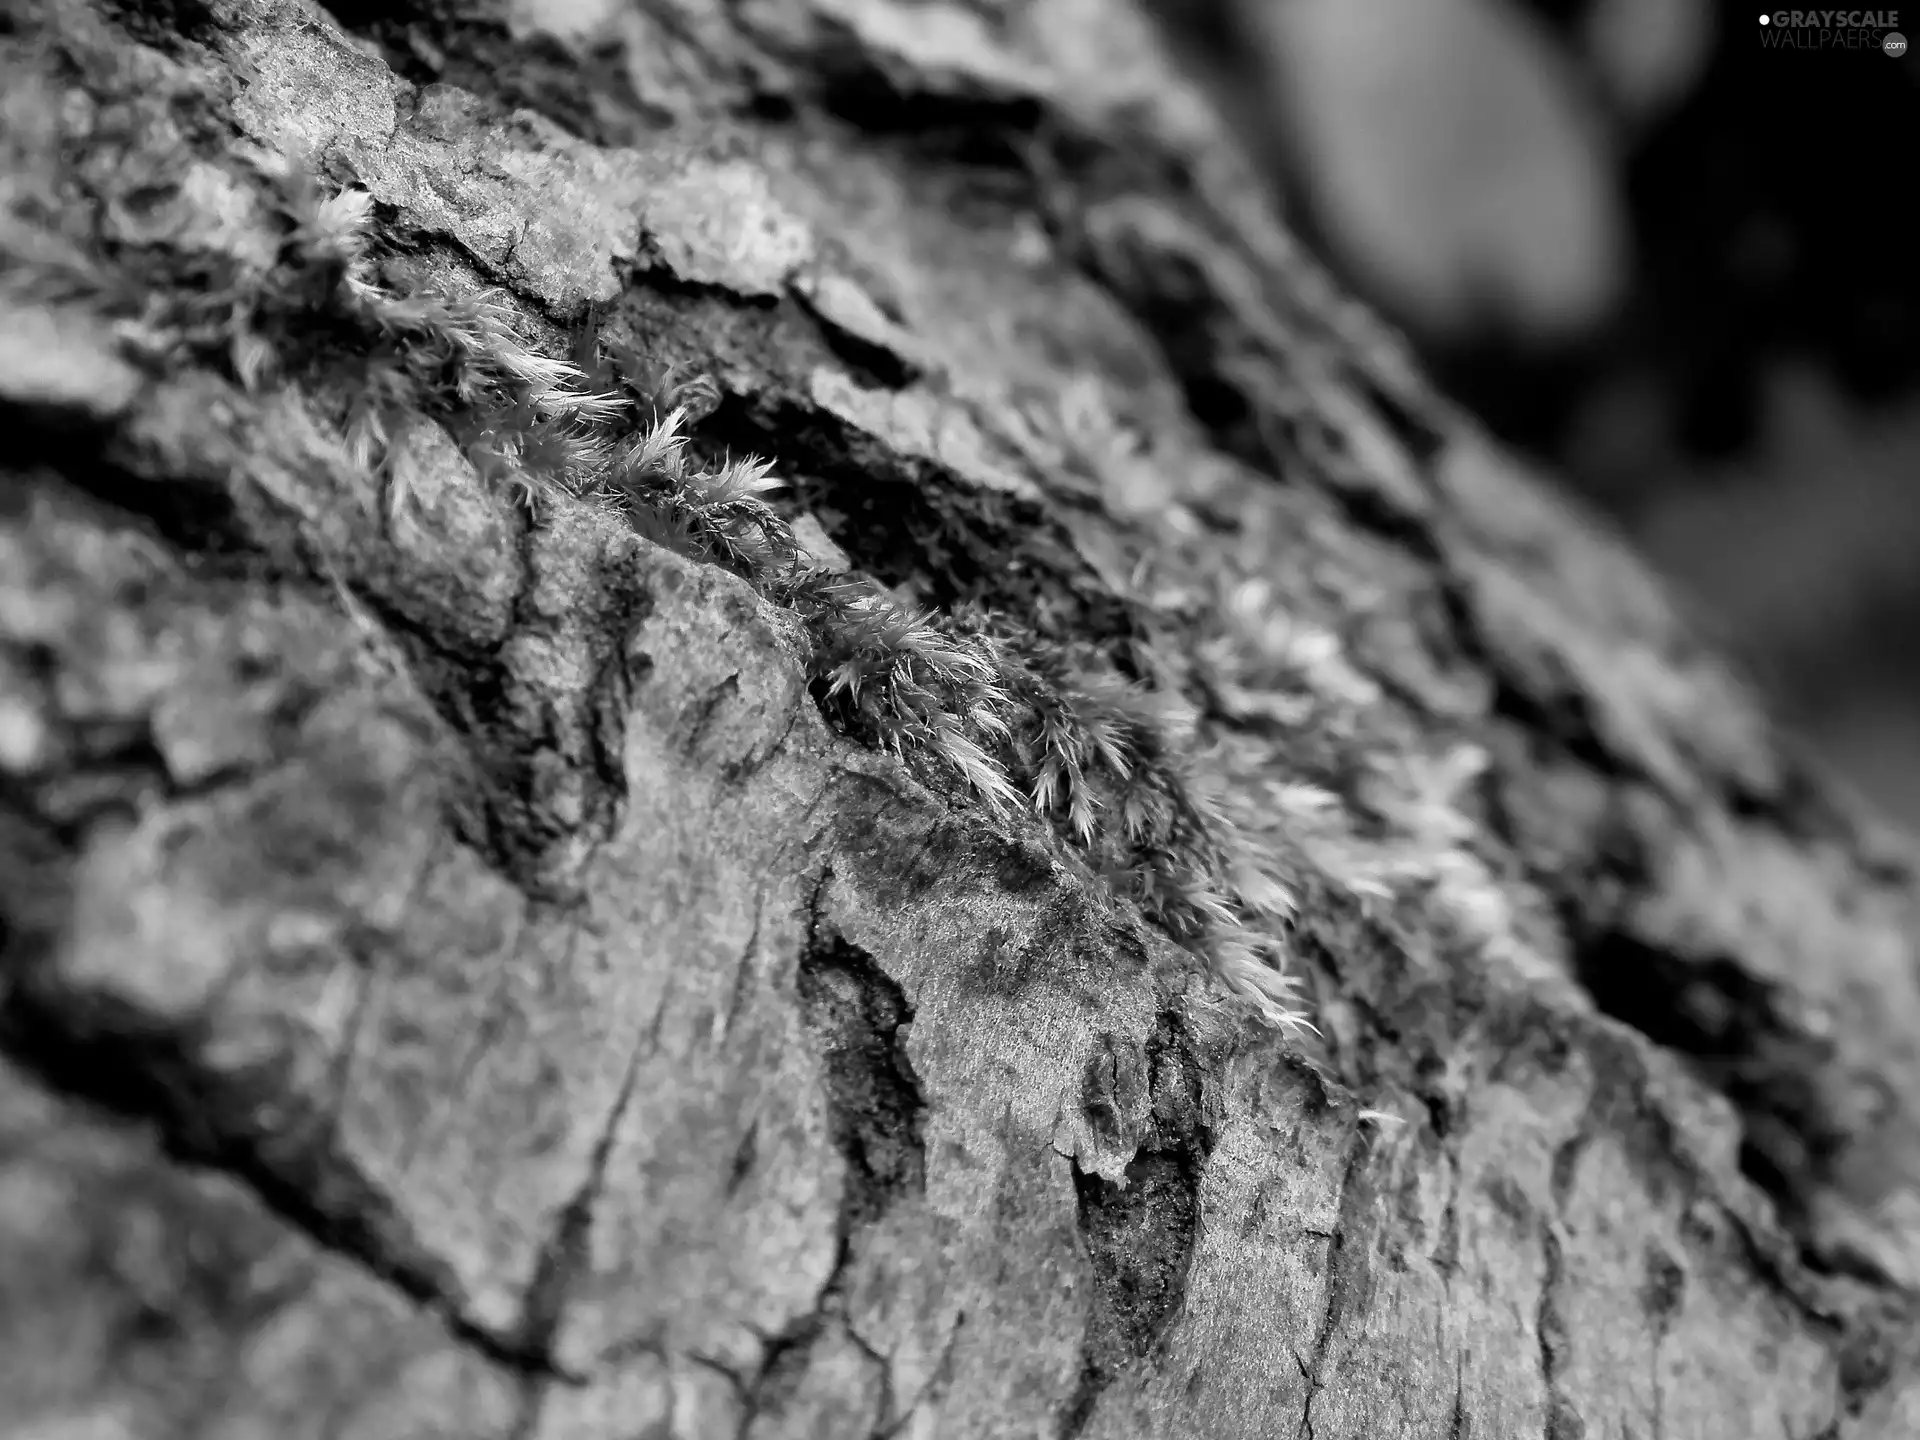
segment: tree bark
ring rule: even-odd
[[[301,4],[299,0],[51,1],[0,10],[0,415],[12,440],[0,468],[0,1431],[24,1437],[1314,1437],[1901,1437],[1920,1434],[1920,1004],[1911,855],[1815,777],[1622,545],[1428,390],[1410,361],[1301,254],[1142,14],[1121,0]],[[270,272],[286,239],[252,155],[283,155],[372,195],[378,236],[422,275],[498,286],[550,355],[585,313],[716,386],[694,445],[771,459],[811,548],[934,608],[981,602],[1056,642],[1149,653],[1202,713],[1199,767],[1235,793],[1270,795],[1266,837],[1298,902],[1284,941],[1319,1034],[1290,1038],[1262,1023],[1039,818],[1001,815],[829,723],[803,625],[740,574],[652,542],[564,495],[527,510],[481,476],[438,419],[409,426],[382,475],[353,460],[332,421],[336,372],[253,373],[242,336],[156,349],[149,301],[186,315],[222,274]],[[1258,694],[1221,663],[1228,610],[1268,648]]]

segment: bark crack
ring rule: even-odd
[[[607,1167],[635,1088],[642,1051],[637,1045],[629,1054],[619,1088],[595,1142],[586,1173],[575,1192],[561,1208],[540,1251],[522,1302],[522,1313],[511,1342],[519,1352],[541,1358],[543,1368],[523,1381],[521,1424],[513,1440],[530,1440],[536,1432],[546,1388],[554,1379],[573,1385],[586,1383],[586,1377],[562,1367],[553,1350],[564,1320],[568,1293],[590,1257],[588,1249],[595,1206],[604,1187]]]
[[[550,1358],[527,1347],[522,1336],[501,1334],[472,1319],[470,1300],[452,1265],[421,1238],[392,1193],[372,1179],[336,1142],[335,1113],[301,1094],[284,1055],[225,1074],[208,1069],[198,1053],[202,1037],[194,1029],[164,1025],[116,994],[61,985],[39,973],[16,980],[0,1010],[0,1051],[53,1090],[153,1128],[166,1154],[179,1163],[227,1174],[250,1189],[266,1207],[331,1252],[350,1260],[440,1318],[454,1337],[505,1368],[535,1376],[552,1372]]]
[[[1543,1254],[1543,1277],[1535,1320],[1539,1354],[1539,1369],[1545,1394],[1546,1410],[1542,1440],[1584,1440],[1586,1423],[1559,1385],[1570,1348],[1570,1337],[1562,1304],[1562,1291],[1566,1277],[1561,1227],[1565,1204],[1575,1177],[1579,1157],[1591,1140],[1584,1126],[1555,1151],[1551,1173],[1552,1213],[1541,1216],[1537,1227]]]
[[[1362,1208],[1373,1198],[1361,1178],[1370,1151],[1366,1136],[1357,1130],[1350,1138],[1338,1186],[1334,1228],[1326,1243],[1326,1282],[1320,1319],[1312,1344],[1310,1361],[1302,1365],[1309,1384],[1299,1434],[1312,1437],[1312,1406],[1325,1384],[1324,1367],[1340,1322],[1349,1303],[1362,1300],[1369,1278],[1369,1262],[1365,1248],[1372,1243],[1371,1231],[1362,1223]]]

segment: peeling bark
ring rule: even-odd
[[[1830,794],[1614,538],[1485,440],[1299,252],[1141,13],[1117,0],[614,5],[52,0],[0,10],[0,411],[15,442],[0,467],[0,1384],[9,1434],[559,1437],[1697,1437],[1870,1440],[1920,1433],[1920,1008],[1911,853]],[[255,388],[209,352],[157,365],[132,319],[145,297],[193,297],[229,268],[271,266],[278,242],[247,147],[284,152],[373,194],[379,228],[423,277],[502,287],[552,355],[591,305],[650,358],[711,374],[719,392],[693,443],[773,459],[792,509],[866,573],[926,605],[987,604],[1050,640],[1151,659],[1206,709],[1207,765],[1232,792],[1283,781],[1267,826],[1299,905],[1285,940],[1322,1032],[1298,1046],[1257,1024],[1041,819],[1004,819],[826,722],[799,622],[739,576],[637,537],[615,515],[561,499],[529,516],[430,419],[409,429],[384,479],[352,461],[329,420],[340,376],[318,365]],[[1224,664],[1220,581],[1275,650],[1261,686]]]

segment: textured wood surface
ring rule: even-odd
[[[1137,12],[1092,0],[310,6],[287,0],[128,5],[59,0],[0,15],[0,850],[0,1433],[24,1437],[1205,1437],[1891,1440],[1920,1432],[1920,1012],[1910,851],[1828,797],[1628,553],[1429,392],[1393,341],[1343,304],[1256,200],[1232,146]],[[1257,811],[1300,902],[1287,943],[1323,1033],[1303,1048],[1261,1027],[1035,821],[1002,821],[832,730],[809,692],[799,625],[740,578],[637,539],[607,514],[560,502],[531,519],[428,424],[394,458],[404,503],[347,455],[303,377],[249,391],[217,365],[141,363],[106,295],[191,293],[208,260],[267,265],[276,244],[246,148],[289,154],[372,192],[381,231],[429,270],[502,285],[556,354],[586,303],[720,385],[702,443],[765,454],[851,563],[931,605],[981,599],[1058,634],[1141,638],[1206,710],[1207,767]]]

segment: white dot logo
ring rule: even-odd
[[[1759,18],[1759,23],[1763,26],[1771,24],[1771,17],[1763,13]]]

